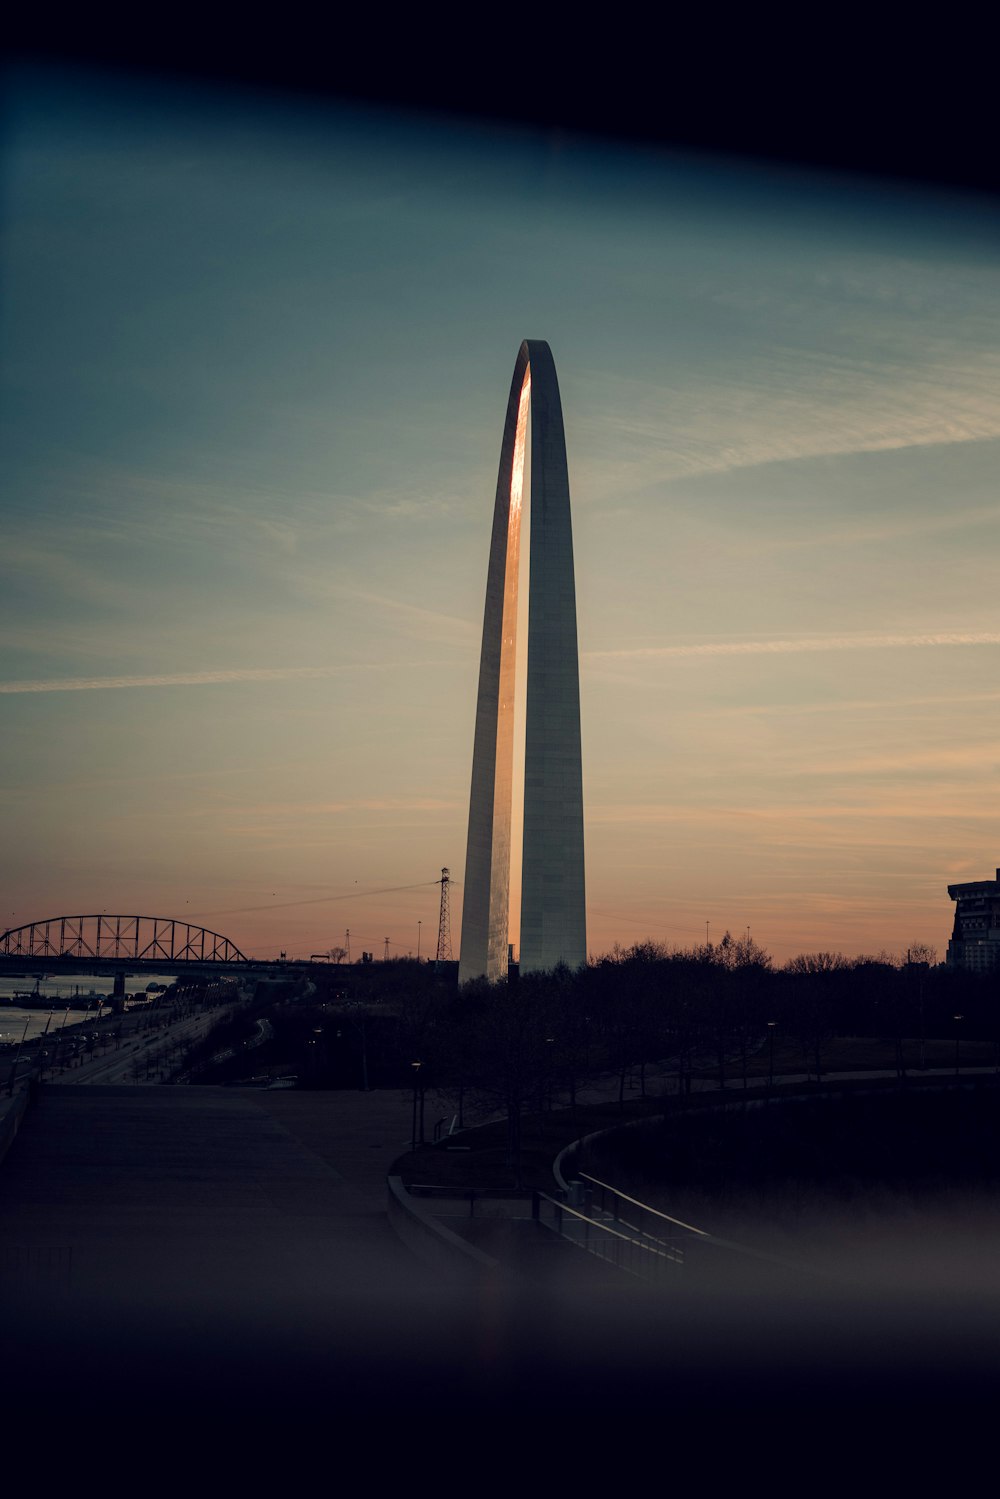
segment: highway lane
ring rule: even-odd
[[[220,1006],[214,1004],[182,1019],[171,1020],[167,1009],[144,1014],[122,1037],[114,1052],[100,1056],[84,1057],[80,1065],[49,1081],[76,1086],[81,1084],[108,1085],[132,1082],[163,1081],[180,1070],[178,1064],[186,1052],[218,1025],[232,1018],[252,997],[252,990],[240,990],[235,1002]]]
[[[98,1019],[81,1016],[25,1048],[16,1062],[14,1052],[0,1059],[0,1087],[8,1088],[12,1081],[22,1082],[34,1076],[54,1085],[106,1085],[130,1083],[164,1082],[178,1073],[186,1051],[253,998],[253,987],[238,990],[236,999],[220,1005],[217,995],[193,1009],[189,1001],[105,1015]]]

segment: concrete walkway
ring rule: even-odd
[[[447,1379],[468,1322],[469,1291],[419,1263],[399,1241],[387,1219],[385,1176],[407,1139],[410,1099],[400,1093],[294,1093],[203,1087],[45,1086],[0,1169],[0,1300],[7,1353],[0,1361],[0,1412],[51,1418],[49,1393],[100,1391],[113,1405],[206,1404],[227,1417],[266,1396],[272,1423],[292,1428],[299,1403],[312,1408],[322,1390],[343,1402],[379,1399],[420,1367],[422,1382]]]
[[[9,1432],[48,1480],[61,1453],[79,1478],[93,1463],[131,1483],[148,1481],[174,1453],[185,1485],[201,1472],[204,1433],[211,1432],[227,1482],[269,1463],[274,1482],[364,1461],[376,1482],[396,1456],[412,1467],[453,1458],[476,1420],[491,1443],[499,1433],[523,1461],[535,1438],[549,1443],[562,1412],[572,1432],[585,1414],[605,1442],[617,1432],[634,1444],[637,1415],[648,1401],[658,1443],[669,1410],[676,1441],[701,1414],[745,1409],[752,1393],[755,1433],[764,1415],[797,1399],[828,1415],[849,1391],[852,1412],[884,1409],[884,1390],[915,1364],[905,1337],[920,1327],[919,1357],[932,1353],[924,1394],[940,1410],[940,1370],[959,1371],[962,1391],[993,1388],[968,1354],[984,1320],[977,1303],[970,1328],[951,1304],[946,1319],[906,1304],[888,1328],[878,1306],[793,1307],[732,1297],[709,1304],[623,1292],[621,1279],[540,1290],[487,1283],[465,1287],[424,1267],[396,1240],[385,1214],[385,1172],[408,1142],[411,1101],[409,1093],[273,1092],[210,1087],[76,1086],[46,1086],[0,1170],[0,1292],[6,1341],[0,1364],[0,1406]],[[826,1369],[849,1370],[852,1377],[824,1385]]]
[[[24,1251],[71,1250],[73,1290],[96,1299],[163,1302],[323,1299],[332,1287],[363,1294],[391,1282],[412,1285],[426,1278],[389,1229],[385,1215],[385,1174],[406,1141],[409,1101],[398,1093],[298,1093],[194,1087],[61,1085],[44,1087],[4,1165],[0,1196],[0,1266],[6,1259],[9,1277]]]

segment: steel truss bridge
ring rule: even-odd
[[[52,917],[7,930],[0,934],[0,962],[7,970],[15,963],[68,968],[71,963],[84,971],[116,969],[124,971],[218,967],[245,968],[255,965],[225,936],[196,925],[171,918],[101,914]]]

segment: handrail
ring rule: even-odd
[[[589,1181],[605,1190],[613,1193],[622,1200],[630,1203],[644,1211],[697,1235],[707,1238],[716,1238],[712,1234],[670,1216],[632,1197],[618,1189],[593,1177],[586,1172],[580,1171],[579,1176],[583,1179]]]
[[[543,1201],[548,1203],[556,1210],[557,1230],[562,1237],[593,1253],[588,1238],[581,1244],[562,1231],[562,1217],[567,1214],[589,1228],[594,1228],[602,1235],[609,1236],[659,1260],[675,1265],[683,1265],[683,1251],[668,1247],[657,1241],[639,1239],[630,1234],[626,1234],[552,1197],[547,1193],[539,1190],[534,1193],[534,1216],[538,1219],[538,1202]]]
[[[631,1235],[622,1233],[608,1225],[581,1212],[568,1204],[559,1202],[546,1193],[539,1191],[537,1196],[551,1203],[560,1210],[560,1213],[566,1213],[615,1237],[634,1244],[646,1251],[667,1258],[673,1258],[673,1252],[636,1238]]]
[[[792,1272],[828,1279],[837,1279],[830,1272],[789,1260],[762,1250],[728,1240],[710,1232],[696,1228],[661,1212],[631,1197],[610,1185],[602,1182],[586,1173],[580,1172],[581,1177],[646,1212],[682,1228],[707,1244]]]

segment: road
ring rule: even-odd
[[[105,1085],[167,1081],[188,1049],[252,998],[252,989],[238,990],[234,1001],[223,1005],[211,1002],[195,1011],[185,1004],[130,1010],[121,1015],[106,1015],[97,1020],[81,1016],[50,1033],[42,1044],[26,1049],[15,1066],[14,1060],[0,1062],[0,1077],[8,1086],[13,1076],[17,1082],[38,1074],[40,1057],[44,1057],[42,1080],[55,1085]]]

